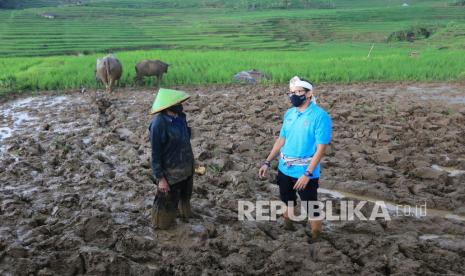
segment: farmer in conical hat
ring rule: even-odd
[[[152,168],[158,187],[154,202],[152,213],[152,222],[156,228],[163,229],[167,229],[175,223],[176,213],[179,203],[179,211],[182,218],[187,219],[191,214],[191,207],[190,202],[193,185],[194,161],[193,153],[190,141],[191,131],[187,124],[186,115],[183,111],[182,103],[190,97],[186,92],[160,88],[152,107],[150,114],[155,114],[149,127],[151,147],[152,147]]]
[[[290,80],[290,89],[288,93],[289,99],[293,107],[286,112],[280,134],[267,158],[259,171],[259,177],[264,178],[270,165],[271,161],[279,155],[280,157],[279,161],[277,183],[279,187],[281,200],[289,206],[284,213],[285,228],[291,230],[294,228],[291,220],[288,214],[293,212],[292,206],[296,205],[296,192],[298,193],[302,202],[309,205],[311,201],[317,201],[317,195],[318,183],[320,175],[320,161],[324,155],[327,146],[331,140],[331,135],[332,125],[330,117],[327,112],[316,104],[313,86],[309,81],[300,78],[296,76]],[[311,217],[315,214],[307,213],[310,217],[309,221],[312,238],[316,239],[321,230],[321,220]]]

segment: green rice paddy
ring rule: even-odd
[[[95,87],[94,70],[96,58],[112,52],[123,62],[124,72],[121,86],[133,85],[134,63],[146,58],[160,59],[171,64],[170,70],[163,80],[164,85],[186,84],[230,83],[235,72],[255,68],[272,75],[272,83],[284,83],[291,75],[299,74],[318,82],[335,82],[396,81],[411,80],[428,81],[465,79],[465,8],[449,5],[454,1],[343,0],[321,1],[194,1],[104,0],[82,1],[81,5],[71,4],[67,1],[27,1],[23,2],[25,9],[0,10],[0,90],[5,92],[17,90],[32,90]],[[387,40],[393,32],[405,31],[423,27],[431,31],[430,36],[408,42]],[[374,46],[369,58],[367,52]],[[409,56],[413,52],[418,53],[413,57]],[[51,15],[53,20],[44,16]],[[284,2],[290,3],[284,8]]]

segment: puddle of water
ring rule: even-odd
[[[118,213],[116,213],[112,214],[112,217],[116,224],[133,225],[134,223],[131,219],[129,214],[128,213],[124,213],[120,212]]]
[[[31,97],[27,98],[15,101],[10,104],[10,107],[13,108],[23,107],[31,103],[35,98],[34,97]]]
[[[26,109],[34,110],[47,109],[54,107],[55,110],[60,110],[66,107],[62,104],[68,101],[68,96],[58,96],[54,97],[46,96],[40,97],[30,97],[9,103],[2,106],[0,113],[4,119],[0,124],[0,142],[1,142],[8,138],[13,137],[18,130],[23,129],[38,120],[38,117],[30,116]],[[6,146],[1,144],[0,149],[0,155],[4,155],[7,151]],[[9,125],[6,119],[10,117],[13,121],[13,125]]]
[[[194,225],[190,228],[195,232],[198,233],[202,233],[206,231],[205,227],[203,225],[197,224],[198,225]]]
[[[1,141],[12,136],[13,136],[13,132],[17,129],[28,123],[37,119],[39,119],[37,117],[33,117],[28,114],[27,112],[23,111],[16,111],[12,109],[14,108],[8,108],[2,112],[3,118],[5,119],[9,117],[12,117],[13,122],[13,126],[9,127],[7,122],[2,123],[2,125],[0,125],[0,141]]]
[[[68,99],[68,97],[66,96],[56,96],[58,97],[53,97],[46,100],[44,102],[43,106],[46,107],[50,107],[59,105],[67,101]]]
[[[53,216],[58,212],[59,208],[58,206],[55,206],[52,211],[51,215]]]
[[[13,120],[13,125],[14,126],[10,127],[5,123],[1,125],[0,126],[0,141],[13,136],[14,131],[22,127],[28,123],[29,123],[39,118],[30,116],[27,112],[10,110],[6,112],[8,114],[4,117],[8,117],[11,116]]]
[[[465,104],[465,97],[461,91],[457,91],[454,87],[443,86],[445,87],[431,89],[413,86],[411,86],[406,88],[406,90],[412,93],[418,94],[422,100],[434,100],[441,101],[448,104]]]
[[[329,194],[335,198],[340,198],[338,199],[345,198],[351,198],[364,201],[368,201],[374,203],[377,201],[383,201],[388,211],[392,211],[394,212],[398,211],[397,204],[383,200],[379,199],[372,198],[368,196],[364,196],[355,194],[352,193],[339,191],[326,189],[322,188],[319,188],[318,191],[322,193]]]
[[[12,136],[12,132],[13,130],[9,127],[0,127],[0,141],[10,137]]]
[[[445,102],[449,104],[465,104],[465,97],[463,96],[454,96],[436,95],[432,95],[428,97],[423,96],[422,99],[430,99],[437,100]]]
[[[22,191],[21,194],[22,195],[26,197],[32,196],[33,194],[38,192],[39,191],[38,187],[32,187]]]
[[[456,237],[457,236],[447,234],[443,235],[429,234],[423,234],[425,235],[420,235],[419,238],[421,240],[432,240],[441,238],[442,239],[455,239]]]
[[[5,186],[1,189],[4,190],[16,190],[20,188],[18,187],[16,187],[8,185],[6,186]]]
[[[61,125],[63,126],[54,127],[53,129],[53,133],[58,134],[64,134],[69,133],[80,132],[91,128],[89,126],[85,126],[75,127],[76,124],[74,123],[68,123],[66,124]]]
[[[445,167],[437,165],[432,165],[431,167],[435,170],[447,172],[450,175],[448,176],[454,177],[458,176],[462,174],[465,174],[465,170],[459,170],[452,167]]]
[[[13,116],[14,118],[14,128],[16,128],[20,126],[25,122],[37,119],[36,117],[32,117],[26,112],[15,112]]]
[[[422,240],[429,240],[436,239],[440,237],[439,235],[430,234],[427,234],[419,236],[419,239]]]
[[[151,270],[158,270],[159,268],[159,266],[150,264],[145,264],[145,266]]]
[[[4,121],[0,127],[0,142],[7,138],[12,137],[15,130],[20,127],[26,122],[31,121],[37,119],[37,118],[29,116],[28,112],[22,111],[18,111],[14,109],[16,109],[25,107],[31,103],[35,99],[31,97],[32,98],[28,98],[16,101],[6,105],[5,107],[2,107],[1,114],[5,121],[8,117],[12,117],[13,123],[12,127],[8,126],[8,123]],[[5,151],[4,146],[2,146],[0,151]]]
[[[143,236],[144,239],[145,237],[145,239],[154,241],[155,239],[151,236],[145,235],[147,236]]]
[[[335,198],[348,198],[375,203],[378,201],[383,201],[388,211],[391,211],[397,213],[402,213],[402,210],[405,210],[405,206],[410,207],[406,209],[412,210],[416,210],[416,206],[403,205],[381,199],[377,199],[369,196],[364,196],[342,191],[330,190],[331,189],[318,188],[319,192],[329,194]],[[462,221],[465,221],[465,216],[456,215],[449,211],[436,209],[426,208],[426,216],[435,216]],[[421,217],[420,215],[415,217]]]

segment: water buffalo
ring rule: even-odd
[[[135,68],[136,74],[135,81],[140,84],[145,76],[155,76],[157,80],[157,86],[159,86],[162,78],[163,74],[168,72],[168,70],[169,64],[163,62],[159,60],[144,60],[136,64]]]
[[[112,92],[112,88],[114,83],[120,79],[122,74],[122,66],[120,62],[117,58],[112,55],[108,55],[103,58],[97,60],[95,74],[96,81],[104,84],[107,92]]]

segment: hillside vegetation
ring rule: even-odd
[[[226,66],[217,60],[208,60],[210,70],[224,72],[228,76],[206,77],[207,72],[197,72],[192,76],[179,76],[181,69],[173,66],[166,80],[170,84],[195,80],[201,83],[222,82],[229,81],[233,71],[226,71],[223,67],[234,69],[251,69],[257,64],[264,70],[273,70],[276,77],[272,82],[280,82],[286,78],[289,66],[301,66],[303,73],[310,73],[311,64],[315,62],[321,64],[316,78],[323,81],[419,80],[461,79],[465,74],[465,69],[459,69],[465,45],[465,8],[452,1],[344,0],[316,1],[276,1],[269,0],[243,1],[211,0],[203,1],[185,0],[157,1],[143,0],[31,1],[19,1],[24,8],[18,9],[0,10],[0,55],[5,66],[0,67],[0,86],[4,89],[49,89],[92,84],[92,67],[96,57],[109,52],[123,57],[132,56],[125,65],[126,79],[123,83],[130,84],[135,61],[144,58],[157,58],[179,64],[189,64],[195,68],[204,68],[204,58],[220,58],[232,66]],[[76,70],[86,70],[76,75],[86,74],[79,82],[60,78],[54,70],[65,72]],[[379,66],[367,61],[368,52],[374,44],[370,59],[395,60],[380,65],[387,68],[387,73],[379,74]],[[26,72],[36,71],[50,79],[47,85],[29,81],[34,78]],[[405,73],[404,62],[426,64],[426,68],[412,68],[413,72]],[[347,73],[353,68],[345,68],[347,59],[356,64],[366,72]],[[189,61],[178,60],[179,53],[191,57]],[[254,57],[258,53],[266,59],[257,61]],[[52,58],[25,58],[23,57],[58,56]],[[339,70],[343,73],[338,75],[331,73]],[[74,55],[79,57],[66,57],[60,55]]]

